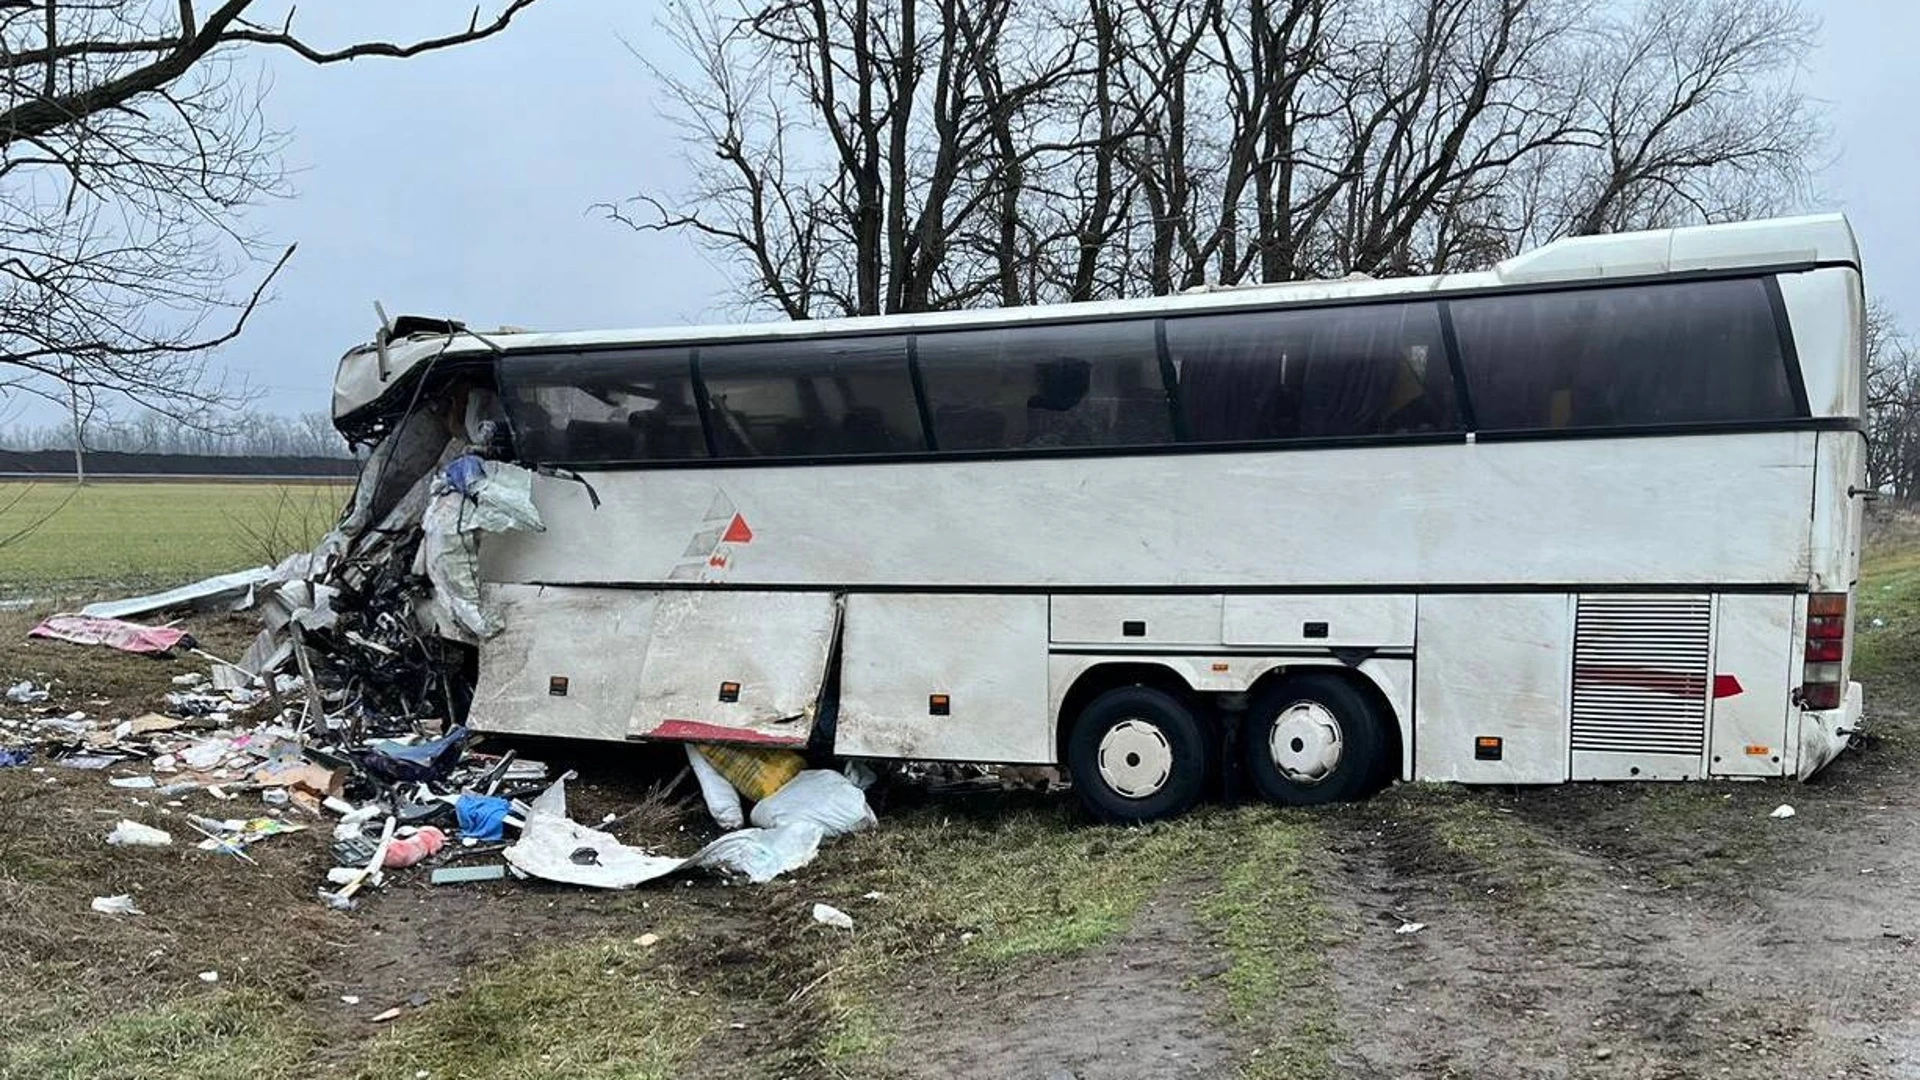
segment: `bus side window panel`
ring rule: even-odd
[[[909,452],[926,449],[908,366],[905,336],[843,339],[805,339],[725,345],[702,349],[701,365],[712,409],[716,443],[723,457],[821,457]]]
[[[1166,324],[1167,347],[1178,374],[1180,402],[1188,438],[1201,443],[1278,440],[1298,435],[1298,400],[1309,325],[1299,312],[1257,312],[1169,319]]]
[[[943,450],[983,450],[1058,447],[1103,447],[1161,445],[1172,441],[1171,419],[1160,373],[1152,319],[1031,328],[951,331],[917,336],[916,347],[938,446]]]
[[[705,458],[705,443],[694,404],[688,350],[681,347],[555,355],[535,354],[504,359],[500,365],[501,399],[513,428],[518,456],[528,461],[586,464]]]
[[[1316,313],[1318,324],[1305,365],[1300,431],[1303,436],[1361,436],[1405,433],[1456,427],[1451,379],[1432,380],[1436,368],[1446,374],[1437,308],[1431,304],[1373,306]]]

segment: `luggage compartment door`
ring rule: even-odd
[[[658,596],[656,592],[605,588],[522,585],[488,585],[484,598],[501,618],[503,632],[478,646],[479,671],[467,725],[480,732],[619,741],[626,737],[629,716],[638,693],[641,658],[646,654]]]
[[[1051,764],[1055,756],[1049,710],[1049,599],[1044,595],[954,595],[858,594],[848,597],[840,699],[834,749],[839,754],[885,758],[1033,764]]]
[[[828,592],[763,592],[720,590],[671,590],[658,593],[649,644],[639,662],[638,687],[628,719],[627,737],[799,747],[807,743],[818,713],[841,612],[839,597]],[[597,648],[590,638],[581,648]]]

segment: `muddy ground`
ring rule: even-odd
[[[1525,790],[1401,785],[1364,804],[1309,812],[1221,806],[1160,827],[1115,830],[1083,824],[1066,794],[881,795],[881,830],[834,843],[792,880],[754,889],[695,879],[624,893],[593,893],[524,882],[436,888],[405,872],[351,914],[325,910],[314,895],[328,861],[323,827],[261,843],[257,868],[182,847],[148,852],[108,848],[100,838],[122,814],[166,827],[206,795],[173,809],[84,772],[0,769],[0,1076],[572,1076],[1149,1078],[1154,1077],[1920,1077],[1920,795],[1920,697],[1904,637],[1869,658],[1872,739],[1808,784],[1587,785]],[[669,851],[689,851],[711,833],[686,789],[663,802],[649,790],[678,771],[671,755],[533,748],[585,774],[572,790],[576,818],[626,814],[616,832]],[[189,663],[142,660],[52,643],[22,644],[26,614],[0,624],[0,681],[53,676],[69,707],[113,716],[143,711]],[[91,896],[131,891],[148,914],[121,920],[89,912]],[[852,934],[813,923],[809,910],[824,900],[855,917]],[[201,630],[216,645],[244,639],[244,622],[212,619]],[[1889,633],[1907,634],[1907,607],[1891,605]]]

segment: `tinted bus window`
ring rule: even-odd
[[[1148,446],[1172,442],[1172,416],[1161,373],[1152,320],[1056,325],[932,333],[916,336],[916,347],[937,445],[942,451],[1059,447]]]
[[[1181,405],[1189,438],[1200,443],[1382,435],[1454,430],[1458,426],[1452,374],[1448,367],[1437,307],[1430,304],[1384,304],[1341,308],[1256,312],[1169,319],[1166,324],[1168,350],[1178,373]]]
[[[814,339],[702,347],[699,368],[707,391],[716,446],[721,457],[828,456],[895,453],[925,450],[917,402],[907,364],[905,337]]]
[[[1762,281],[1750,278],[1474,298],[1450,302],[1462,364],[1478,427],[1489,430],[1559,429],[1783,419],[1797,415],[1776,324]]]
[[[688,349],[674,348],[564,355],[511,356],[500,363],[500,381],[521,458],[537,462],[619,462],[705,458],[708,452],[693,393]]]

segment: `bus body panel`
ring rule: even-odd
[[[1414,704],[1417,745],[1414,772],[1418,779],[1478,783],[1555,783],[1566,779],[1568,767],[1568,717],[1573,639],[1573,597],[1566,593],[1422,595],[1418,607],[1417,690]],[[1476,757],[1476,738],[1497,736],[1502,742],[1498,759]]]
[[[644,590],[498,585],[486,587],[484,600],[499,617],[505,629],[479,649],[479,676],[467,723],[477,731],[615,741],[626,738],[629,718],[640,689],[639,671],[651,637],[658,593]]]
[[[1124,644],[1130,646],[1218,646],[1222,640],[1223,597],[1219,594],[1163,595],[1131,594],[1066,594],[1053,597],[1050,606],[1051,639],[1055,644],[1074,645]]]
[[[1716,598],[1713,672],[1715,681],[1711,714],[1708,773],[1719,776],[1780,776],[1788,767],[1794,752],[1787,737],[1789,718],[1794,709],[1790,695],[1799,675],[1798,657],[1793,653],[1795,596],[1724,594]]]
[[[628,738],[655,737],[796,747],[806,746],[818,711],[840,617],[839,597],[829,592],[674,591],[662,592],[655,607],[653,630],[643,657],[608,657],[612,664],[638,664],[640,684],[629,716]]]
[[[540,476],[534,491],[547,531],[500,534],[482,548],[483,577],[497,582],[955,589],[971,591],[1116,587],[1170,592],[1360,586],[1384,592],[1438,586],[1802,585],[1808,577],[1808,527],[1816,432],[1790,431],[1707,436],[1508,441],[1262,453],[1239,452],[792,467],[633,470],[585,474],[603,502],[596,510],[580,483]],[[717,537],[706,516],[717,500],[735,506],[739,526]]]
[[[1352,648],[1412,648],[1415,642],[1415,601],[1412,595],[1322,594],[1268,595],[1236,594],[1225,598],[1222,637],[1226,645]]]
[[[1818,417],[1860,418],[1863,414],[1864,302],[1860,274],[1852,268],[1831,268],[1802,273],[1777,275],[1776,279],[1787,314],[1795,353],[1812,415]]]
[[[869,757],[1039,764],[1053,764],[1054,748],[1048,703],[1047,596],[1034,594],[984,595],[855,594],[847,598],[841,672],[841,693],[834,743],[836,753]]]

